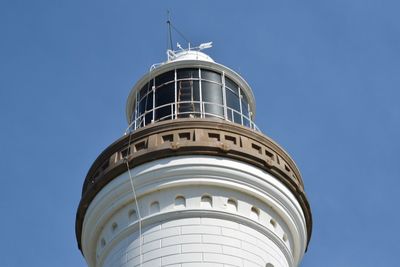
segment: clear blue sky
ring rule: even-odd
[[[80,197],[82,182],[93,161],[102,150],[123,134],[126,124],[124,111],[126,98],[132,86],[155,63],[165,60],[166,40],[166,9],[171,10],[174,23],[194,44],[213,40],[215,47],[207,51],[215,60],[239,72],[252,86],[257,102],[256,122],[263,131],[279,143],[292,155],[302,172],[314,219],[313,236],[302,267],[397,266],[400,247],[399,216],[400,172],[400,92],[400,2],[395,0],[223,1],[91,1],[42,1],[0,0],[0,110],[2,125],[0,133],[0,231],[0,266],[83,267],[85,263],[77,247],[74,233],[75,213]]]

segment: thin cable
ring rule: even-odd
[[[174,25],[170,22],[171,27],[184,39],[187,43],[191,43],[190,42],[188,39],[188,38],[185,37]]]
[[[143,260],[142,245],[142,219],[137,199],[135,188],[133,183],[133,179],[130,170],[128,160],[126,160],[126,164],[128,169],[128,172],[132,189],[133,195],[135,200],[137,212],[139,220],[139,251],[140,263],[140,267],[142,267]]]
[[[167,21],[169,33],[169,38],[171,50],[173,50],[172,37],[172,35],[171,28],[177,33],[188,43],[190,43],[189,39],[173,25],[170,17],[170,13],[168,9],[167,11],[167,15],[168,17]]]
[[[142,267],[143,260],[142,241],[142,217],[140,211],[140,209],[138,203],[136,192],[133,181],[133,178],[131,174],[129,163],[128,156],[130,153],[130,147],[132,132],[129,134],[128,145],[127,155],[124,159],[124,160],[126,163],[127,168],[133,195],[135,201],[139,222],[138,221],[139,227],[139,251],[140,263],[140,267]]]

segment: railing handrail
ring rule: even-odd
[[[146,111],[138,117],[131,122],[127,129],[125,133],[132,132],[139,128],[143,127],[150,123],[153,123],[164,120],[169,117],[173,120],[178,119],[178,115],[186,115],[191,114],[196,115],[200,115],[200,117],[206,117],[204,116],[214,117],[235,123],[234,118],[234,114],[238,115],[242,118],[241,121],[247,120],[249,122],[249,126],[247,126],[243,123],[237,123],[243,126],[248,127],[257,131],[261,132],[254,122],[247,116],[232,108],[222,104],[204,101],[179,101],[177,102],[173,102],[161,105]],[[171,113],[156,120],[153,120],[149,122],[146,122],[146,116],[151,113],[169,106],[171,107]],[[230,121],[226,116],[222,116],[214,113],[206,112],[204,107],[207,105],[211,105],[227,109],[227,112],[230,112],[232,117]],[[199,112],[195,110],[191,111],[180,112],[177,109],[175,114],[174,107],[180,104],[196,104],[203,105]]]

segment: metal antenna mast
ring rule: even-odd
[[[167,16],[168,32],[168,36],[170,48],[170,50],[173,50],[172,33],[171,30],[171,24],[170,13],[168,9],[167,11]]]

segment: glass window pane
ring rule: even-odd
[[[200,96],[199,81],[193,81],[193,101],[200,101]]]
[[[230,88],[231,90],[237,94],[238,94],[238,85],[235,83],[230,79],[226,77],[225,79],[225,83],[226,87]]]
[[[201,76],[203,80],[213,81],[219,83],[221,83],[221,74],[208,70],[201,70]]]
[[[146,111],[152,110],[153,108],[153,92],[151,91],[144,100],[145,100],[146,104]]]
[[[234,112],[234,122],[239,124],[243,123],[241,121],[241,117],[240,112]]]
[[[143,100],[139,102],[139,108],[138,110],[139,116],[143,114],[145,111],[146,103],[145,99],[141,99]]]
[[[172,118],[174,111],[174,106],[167,105],[167,106],[162,107],[157,109],[155,112],[155,121],[163,120],[172,119]]]
[[[138,95],[139,95],[139,99],[140,101],[145,94],[146,94],[147,90],[148,84],[145,85],[140,89]]]
[[[222,87],[221,85],[210,82],[202,81],[202,97],[204,102],[209,102],[221,104],[223,103],[222,91]]]
[[[227,89],[226,92],[226,97],[227,107],[228,107],[240,112],[240,103],[239,96],[231,91],[232,90]]]
[[[175,101],[175,92],[174,94],[175,85],[174,83],[170,83],[156,89],[156,99],[155,97],[156,103],[155,120],[171,119],[172,117],[171,118],[173,111],[173,104]],[[167,105],[163,107],[161,107],[163,105]]]
[[[174,81],[175,73],[174,75],[174,70],[167,72],[160,75],[155,78],[155,82],[156,86],[157,87],[161,85],[169,82]]]
[[[194,105],[195,113],[194,111],[195,117],[200,117],[201,116],[200,113],[200,103],[195,103]]]
[[[199,76],[199,70],[194,68],[187,68],[185,69],[178,69],[177,72],[177,79],[183,79],[198,78]]]
[[[227,109],[227,119],[232,122],[234,121],[233,116],[234,118],[234,113],[232,109]]]
[[[200,105],[199,103],[200,99],[199,80],[179,80],[177,83],[177,91],[178,109],[179,117],[199,117]]]
[[[144,117],[145,117],[145,122],[144,120],[145,124],[146,125],[147,125],[151,123],[152,121],[152,112],[148,112]]]
[[[206,117],[215,117],[215,116],[223,118],[224,116],[224,110],[222,105],[223,103],[222,91],[222,87],[221,85],[210,82],[202,81],[202,96],[204,104],[204,110],[206,114]]]
[[[175,99],[175,95],[174,91],[175,87],[174,83],[170,83],[156,89],[156,107],[166,104],[170,103],[174,103]]]
[[[139,100],[141,100],[148,92],[152,90],[152,82],[150,83],[148,83],[142,87],[142,88],[139,92]]]
[[[207,117],[217,117],[223,119],[224,119],[224,112],[223,107],[213,103],[204,103],[205,115]]]
[[[250,128],[250,121],[247,119],[243,118],[243,125]]]
[[[236,110],[230,109],[228,107],[227,112],[227,117],[229,121],[234,122],[239,124],[243,123],[241,121],[241,115],[239,111],[234,111]]]
[[[177,98],[178,102],[181,101],[200,101],[200,97],[199,82],[198,80],[181,80],[177,82]]]
[[[246,100],[244,95],[242,98],[242,114],[247,117],[249,118],[249,113],[247,99]]]

